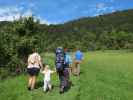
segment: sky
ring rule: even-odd
[[[40,19],[40,22],[46,24],[57,24],[66,22],[72,20],[77,19],[83,17],[90,17],[97,16],[103,14],[109,13],[117,11],[129,9],[133,9],[133,0],[0,0],[0,21],[13,21],[14,19],[18,19],[21,17],[19,16],[24,16],[24,17],[33,15],[35,18]]]

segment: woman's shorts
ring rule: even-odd
[[[37,76],[39,73],[40,69],[38,68],[27,68],[27,71],[30,76]]]

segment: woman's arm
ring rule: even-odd
[[[37,53],[38,58],[38,62],[41,69],[43,68],[42,59],[41,61],[41,56],[38,54]]]

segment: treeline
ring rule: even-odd
[[[0,22],[0,69],[6,68],[9,69],[5,71],[9,71],[14,72],[16,68],[20,68],[23,69],[26,64],[27,57],[32,50],[32,48],[36,48],[39,52],[49,52],[54,51],[56,47],[61,46],[69,48],[72,50],[75,50],[75,48],[79,48],[83,50],[83,51],[94,50],[102,50],[111,49],[115,50],[122,49],[128,49],[133,50],[133,10],[125,10],[127,11],[123,11],[115,12],[110,14],[97,16],[98,17],[93,17],[83,18],[65,23],[63,24],[54,25],[50,25],[40,24],[39,20],[34,19],[33,17],[21,18],[12,22]],[[5,73],[4,70],[0,70],[0,73]]]

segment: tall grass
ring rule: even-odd
[[[52,77],[52,83],[54,86],[54,90],[53,88],[52,92],[44,93],[42,89],[42,85],[41,85],[36,89],[33,91],[28,91],[26,87],[27,85],[27,77],[24,75],[13,78],[7,79],[3,81],[0,81],[0,96],[1,100],[133,100],[133,60],[132,62],[133,57],[133,53],[119,51],[109,51],[101,52],[97,51],[99,52],[94,52],[84,53],[85,57],[83,62],[81,65],[81,73],[80,77],[71,76],[71,79],[73,83],[73,85],[69,91],[61,95],[59,94],[58,81],[58,77],[55,73]],[[55,67],[54,66],[54,55],[52,54],[42,54],[43,58],[43,62],[47,61],[47,63],[51,65],[51,68]],[[44,77],[40,74],[38,78],[38,82],[42,82]]]

